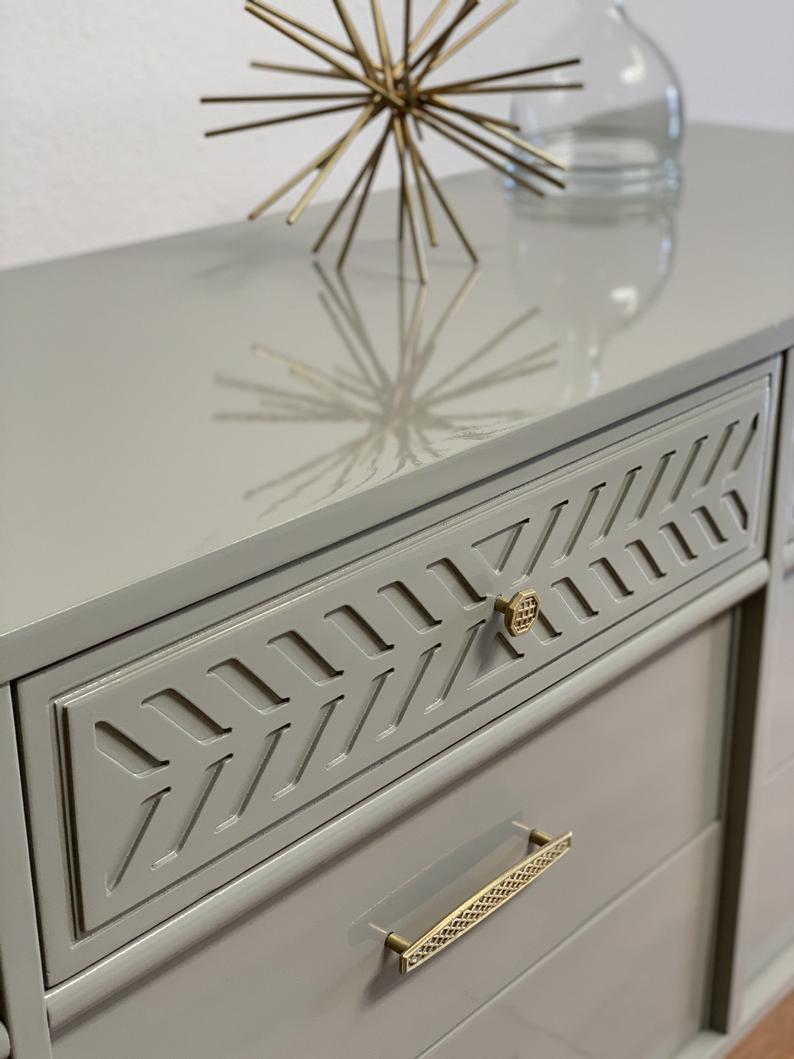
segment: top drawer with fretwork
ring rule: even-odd
[[[620,642],[761,553],[774,377],[767,368],[689,400],[677,415],[666,409],[621,428],[620,442],[591,442],[589,457],[567,464],[561,453],[559,469],[218,625],[109,673],[89,651],[81,664],[87,676],[75,686],[56,667],[21,683],[23,737],[48,980],[59,981],[265,859],[418,764]],[[511,637],[494,599],[531,589],[537,594],[540,612],[526,635]]]

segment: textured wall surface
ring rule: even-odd
[[[245,68],[251,57],[300,62],[296,48],[244,13],[240,3],[139,0],[134,6],[108,4],[105,0],[64,0],[58,5],[32,5],[25,0],[0,0],[0,192],[0,265],[13,265],[240,219],[254,202],[329,138],[346,116],[206,142],[200,134],[217,117],[196,104],[201,93],[260,92],[281,86],[284,79]],[[754,5],[724,0],[629,0],[628,11],[668,50],[684,81],[690,118],[794,128],[794,5],[791,0],[762,0]],[[478,72],[520,63],[575,5],[575,0],[525,0],[477,45],[466,68]],[[330,0],[282,0],[291,11],[337,33],[337,21]],[[436,169],[442,174],[467,168],[472,160],[453,147],[437,142],[432,150]],[[325,187],[325,196],[338,196],[350,171],[343,167]],[[348,0],[350,8],[363,17],[370,9],[367,0]],[[382,181],[394,180],[394,165],[384,167]]]

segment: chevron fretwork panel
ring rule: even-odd
[[[762,379],[406,541],[370,559],[159,653],[55,702],[70,754],[72,782],[65,798],[79,932],[89,933],[258,836],[265,836],[263,856],[278,849],[284,820],[466,712],[470,731],[478,727],[477,705],[531,675],[541,680],[544,667],[660,597],[755,543],[763,475],[769,396],[767,381]],[[532,587],[541,597],[541,615],[529,635],[510,641],[493,606],[494,595]]]

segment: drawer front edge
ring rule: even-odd
[[[45,738],[48,754],[24,740],[31,775],[51,766],[48,784],[58,791],[48,808],[60,837],[61,864],[44,885],[66,885],[69,938],[87,939],[186,883],[206,867],[230,859],[225,882],[240,872],[232,858],[254,841],[261,860],[294,840],[296,818],[310,808],[316,826],[327,798],[329,818],[356,801],[371,772],[454,722],[455,740],[499,715],[498,695],[519,684],[528,697],[541,690],[605,633],[729,561],[760,553],[774,375],[766,374],[540,480],[300,590],[98,679],[52,697],[34,739]],[[493,610],[494,593],[531,585],[541,596],[541,618],[524,640],[508,641]],[[50,904],[44,901],[44,936],[64,935],[64,922],[48,924]],[[45,849],[36,860],[52,863],[53,850]]]

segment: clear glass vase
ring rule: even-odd
[[[577,0],[573,15],[559,32],[543,45],[543,57],[529,55],[527,64],[555,58],[582,57],[577,79],[584,80],[584,90],[517,94],[512,101],[512,116],[525,139],[551,153],[568,167],[565,196],[591,197],[662,194],[679,186],[678,158],[684,127],[682,93],[674,69],[659,47],[637,28],[627,15],[624,0]],[[556,71],[552,79],[562,81],[570,78],[571,67]]]

